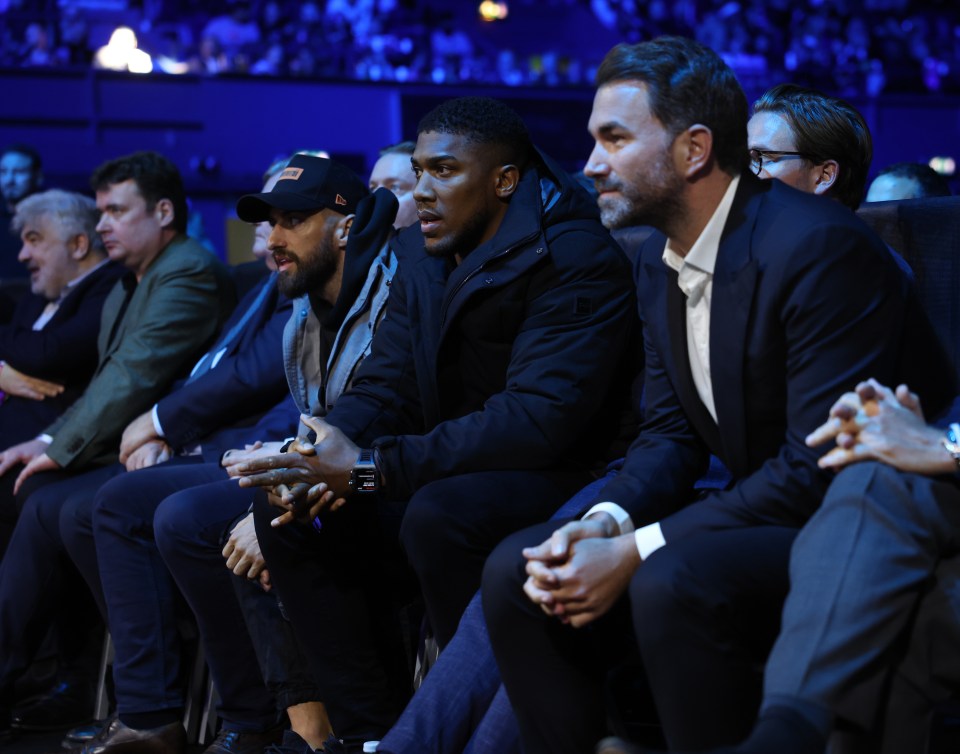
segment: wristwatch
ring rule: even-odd
[[[376,464],[375,453],[374,449],[362,449],[352,469],[349,484],[351,492],[358,494],[367,494],[380,492],[380,474]]]

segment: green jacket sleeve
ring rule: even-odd
[[[188,239],[172,242],[150,267],[137,287],[111,342],[109,337],[122,296],[122,289],[113,291],[105,306],[98,368],[85,393],[46,433],[54,438],[46,453],[64,468],[77,469],[115,459],[122,431],[130,421],[151,407],[169,388],[174,379],[188,371],[191,365],[216,334],[223,317],[222,303],[234,300],[224,266],[211,254]]]

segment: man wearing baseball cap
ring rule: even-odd
[[[301,296],[307,293],[305,282],[312,281],[311,290],[316,294],[323,291],[328,302],[335,299],[342,273],[343,255],[335,246],[333,238],[345,240],[359,201],[368,195],[368,189],[354,172],[336,161],[297,153],[281,173],[274,188],[269,192],[246,195],[237,203],[237,214],[241,220],[253,223],[269,221],[273,226],[279,245],[275,248],[271,246],[278,269],[280,290],[287,295]],[[296,240],[310,236],[315,226],[334,227],[332,234],[325,233],[316,248],[300,249]]]
[[[509,106],[490,98],[468,97],[444,102],[421,121],[412,160],[419,223],[400,232],[391,244],[400,261],[383,324],[353,386],[324,421],[307,418],[317,438],[294,451],[244,464],[240,485],[271,487],[282,514],[258,497],[253,514],[272,582],[304,647],[342,747],[324,745],[325,751],[360,751],[364,743],[381,738],[396,717],[403,697],[385,635],[407,559],[414,569],[438,643],[449,641],[464,607],[478,587],[485,554],[513,528],[544,518],[590,476],[588,468],[602,457],[615,434],[632,375],[626,365],[636,352],[628,348],[635,318],[628,262],[600,224],[596,203],[555,164],[533,148],[525,124]],[[287,750],[307,754],[308,742],[287,741]],[[339,501],[325,498],[328,487]]]

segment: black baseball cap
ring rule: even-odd
[[[245,195],[237,202],[236,211],[239,218],[247,222],[255,223],[269,220],[271,207],[288,211],[318,211],[325,208],[347,215],[355,213],[358,202],[369,194],[367,186],[353,171],[337,161],[311,155],[295,154],[280,174],[278,181],[270,192]]]

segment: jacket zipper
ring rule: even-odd
[[[459,283],[450,296],[449,301],[452,303],[462,288],[475,276],[484,270],[486,266],[511,253],[537,235],[535,232],[530,236],[520,240],[494,256],[489,258],[469,274]],[[447,317],[447,311],[450,307],[445,307],[442,313],[440,325],[440,330],[442,333]]]

